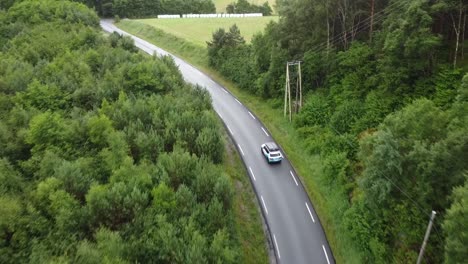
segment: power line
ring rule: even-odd
[[[374,14],[374,23],[376,24],[382,21],[391,13],[398,10],[403,7],[405,7],[408,2],[404,1],[395,1],[382,10]],[[389,182],[405,196],[412,202],[421,213],[430,217],[431,215],[426,212],[420,204],[416,201],[405,191],[393,181],[386,174],[382,174],[388,182]],[[355,34],[361,32],[369,27],[370,27],[370,17],[359,22],[356,26],[357,28],[362,23],[365,27],[361,27]],[[341,39],[341,35],[349,31],[346,30],[341,33],[337,35],[333,38],[331,43],[335,44]],[[320,50],[323,46],[327,45],[327,41],[314,47],[316,51]],[[345,137],[343,137],[350,146],[354,147],[352,142]],[[333,131],[340,136],[344,136],[334,128],[330,126]]]
[[[406,6],[407,2],[403,1],[396,1],[391,4],[382,10],[374,14],[373,24],[377,24],[381,22],[385,19],[387,15],[401,8]],[[310,48],[313,52],[318,52],[322,50],[329,45],[334,45],[338,43],[338,42],[342,40],[343,36],[348,36],[345,38],[350,38],[351,34],[351,30],[345,30],[338,34],[330,40],[325,41]],[[355,35],[369,28],[370,28],[371,17],[369,17],[357,23],[356,27],[358,30],[354,32],[354,36]]]
[[[346,36],[346,38],[350,38],[352,33],[356,35],[369,28],[371,24],[371,17],[369,17],[356,24],[355,28],[358,30],[354,31],[345,30],[339,34],[335,35],[332,39],[316,45],[309,49],[314,52],[318,52],[322,50],[329,45],[331,46],[336,44],[343,39],[343,36]],[[377,24],[385,20],[388,15],[403,8],[407,6],[408,2],[404,1],[395,1],[382,10],[374,14],[373,19],[374,17],[373,24]],[[432,215],[426,212],[428,211],[415,200],[401,187],[397,184],[389,177],[385,174],[381,173],[382,176],[401,193],[406,197],[415,208],[420,211],[421,214],[430,217]],[[438,242],[443,245],[444,240],[442,235],[441,235],[437,225],[435,225],[434,228]],[[335,129],[333,127],[329,126],[334,132],[340,136],[344,136]],[[343,137],[350,146],[353,147],[353,143],[345,137]],[[410,210],[408,211],[414,212]]]
[[[397,10],[401,7],[405,6],[406,2],[402,1],[396,1],[391,4],[382,10],[374,14],[374,19],[373,24],[377,24],[385,19],[385,18],[388,14]],[[359,33],[366,29],[370,27],[371,17],[369,17],[357,23],[356,27],[360,27],[359,26],[360,23],[364,23],[366,26],[357,31],[356,32],[355,34]],[[346,29],[339,34],[338,34],[331,40],[330,44],[335,44],[343,38],[341,37],[350,31]],[[323,48],[327,45],[329,40],[327,40],[327,41],[317,45],[315,48],[317,51]],[[350,34],[346,34],[346,36],[350,36]]]
[[[431,217],[431,214],[427,213],[427,211],[405,191],[404,190],[404,189],[399,186],[384,173],[379,174],[381,175],[389,182],[401,193],[412,202],[419,211],[424,215]],[[343,134],[338,131],[334,128],[330,126],[329,126],[335,133],[344,138],[347,143],[352,147],[353,147],[352,143],[350,140],[343,136]],[[434,228],[436,234],[439,242],[443,245],[444,240],[438,230],[437,225],[435,225]],[[412,212],[411,209],[410,212]]]

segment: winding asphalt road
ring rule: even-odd
[[[106,31],[111,32],[115,31],[121,34],[131,36],[134,40],[137,47],[150,54],[169,55],[173,57],[181,72],[187,82],[205,87],[211,95],[214,108],[224,123],[235,143],[248,171],[268,226],[276,257],[277,263],[289,263],[293,264],[306,263],[335,263],[324,232],[310,200],[289,161],[285,159],[281,164],[269,165],[261,154],[260,145],[268,141],[274,141],[269,132],[253,113],[223,87],[206,75],[179,58],[137,37],[131,35],[117,28],[109,20],[101,20],[101,27]]]

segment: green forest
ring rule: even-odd
[[[221,165],[225,149],[220,122],[211,105],[211,98],[204,89],[187,85],[170,57],[149,57],[138,52],[131,39],[117,34],[106,35],[99,29],[99,19],[95,12],[82,4],[65,1],[43,0],[39,1],[28,0],[18,2],[0,10],[0,263],[239,263],[238,242],[233,225],[233,187]]]
[[[212,108],[209,94],[200,87],[187,86],[170,57],[149,57],[139,53],[130,38],[100,32],[98,16],[146,17],[164,13],[210,13],[216,10],[211,0],[156,0],[152,1],[106,0],[100,1],[0,0],[0,263],[136,263],[242,263],[234,216],[234,188],[222,164],[225,150],[220,123]],[[345,263],[415,263],[432,209],[437,213],[423,263],[465,263],[468,258],[468,140],[468,61],[466,53],[468,3],[461,0],[278,0],[274,11],[281,16],[247,44],[236,26],[216,31],[207,46],[210,66],[245,91],[282,112],[287,61],[301,61],[303,97],[301,108],[295,107],[292,123],[310,160],[320,159],[322,175],[313,179],[326,199],[328,226],[336,252]]]
[[[122,18],[127,17],[135,18],[150,17],[154,17],[160,14],[185,14],[192,13],[196,14],[205,13],[216,13],[216,7],[212,0],[69,0],[72,1],[82,3],[95,10],[100,16],[107,17],[111,17],[118,16]],[[0,8],[9,9],[15,2],[19,2],[24,0],[2,0],[0,3]]]
[[[154,17],[160,14],[191,14],[212,13],[216,13],[216,7],[212,0],[137,0],[139,1],[131,0],[73,0],[75,1],[84,3],[88,6],[94,8],[100,16],[109,17],[117,16],[122,17],[140,18],[145,17]]]
[[[302,67],[303,104],[296,102],[292,121],[310,160],[318,155],[323,166],[321,176],[313,180],[320,188],[325,198],[338,247],[347,247],[345,261],[352,263],[416,263],[431,211],[435,210],[437,215],[423,260],[427,263],[465,263],[468,258],[468,206],[468,59],[466,55],[468,31],[467,27],[468,3],[461,0],[390,0],[386,1],[364,0],[277,0],[276,10],[280,16],[279,23],[271,22],[262,34],[255,35],[250,45],[245,42],[238,28],[234,25],[228,30],[218,29],[207,46],[210,66],[245,91],[260,98],[277,109],[283,109],[286,73],[286,62],[300,60]],[[292,68],[292,82],[296,83],[297,72]]]

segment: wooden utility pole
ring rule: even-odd
[[[453,14],[450,15],[451,17],[453,27],[456,37],[455,49],[455,53],[453,63],[453,67],[455,68],[457,63],[457,59],[459,46],[459,42],[461,31],[461,27],[462,15],[464,10],[464,6],[462,0],[459,0],[458,11],[457,9],[458,13],[457,19],[454,18]]]
[[[285,118],[289,110],[289,121],[292,122],[292,115],[291,92],[291,85],[289,67],[292,66],[297,66],[296,84],[295,91],[295,105],[294,112],[297,114],[302,106],[302,90],[301,67],[301,61],[293,61],[291,62],[287,62],[286,67],[286,81],[285,88],[284,111]]]
[[[289,109],[290,117],[289,115],[290,122],[291,120],[291,113],[290,96],[290,86],[289,69],[289,63],[287,63],[286,66],[286,81],[285,92],[284,109],[284,115],[286,118],[288,105],[289,105]],[[289,104],[288,103],[288,98],[289,100]]]
[[[463,61],[464,57],[465,39],[466,21],[467,15],[465,13],[463,24],[462,34],[461,53],[461,57]]]
[[[342,34],[343,44],[344,49],[346,50],[348,45],[347,38],[348,38],[347,33],[347,27],[346,25],[347,21],[348,9],[347,0],[343,0],[342,4],[344,4],[338,6],[338,12],[339,12],[341,16],[342,30],[343,30]],[[339,3],[341,4],[341,2]]]
[[[299,94],[299,99],[298,108],[297,112],[299,112],[302,107],[302,88],[301,71],[301,63],[299,60],[298,69],[298,74],[299,74],[298,78]]]
[[[375,0],[371,0],[371,9],[370,20],[370,24],[369,39],[371,43],[372,41],[373,28],[374,16],[374,12]]]
[[[432,228],[434,217],[435,219],[436,212],[434,211],[432,211],[429,224],[427,228],[423,243],[421,247],[419,255],[417,260],[417,264],[420,264],[422,260],[427,242],[428,239]]]

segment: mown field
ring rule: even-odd
[[[139,19],[134,21],[155,27],[165,32],[193,43],[197,45],[205,47],[206,46],[206,42],[211,40],[213,32],[220,28],[224,28],[227,30],[235,23],[239,28],[246,41],[249,43],[254,34],[261,32],[270,21],[278,21],[278,16],[270,16],[268,17],[238,18],[195,18],[173,19]]]
[[[213,0],[214,3],[216,7],[216,9],[218,13],[222,13],[225,12],[226,8],[227,5],[233,2],[235,2],[235,0]],[[269,2],[269,4],[272,8],[275,13],[274,7],[276,0],[249,0],[250,3],[257,5],[261,5],[265,2]]]

